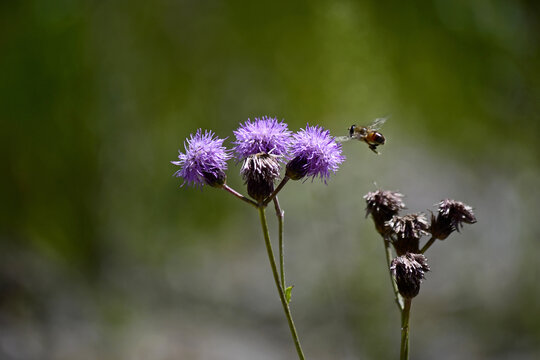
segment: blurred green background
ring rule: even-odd
[[[390,116],[382,131],[388,140],[377,157],[363,143],[344,143],[345,162],[326,187],[319,182],[288,183],[280,197],[285,214],[287,280],[294,285],[292,309],[308,359],[396,359],[399,351],[399,316],[393,302],[382,246],[370,220],[364,218],[364,194],[379,187],[404,192],[409,211],[426,211],[446,196],[473,205],[479,222],[431,248],[427,255],[432,270],[412,306],[411,356],[416,359],[538,359],[540,355],[539,217],[540,188],[540,31],[538,1],[437,1],[405,6],[400,2],[308,1],[263,3],[246,1],[0,1],[0,151],[5,158],[1,177],[0,252],[0,359],[293,359],[295,354],[269,269],[256,211],[221,190],[181,188],[171,163],[187,136],[198,128],[212,129],[230,145],[233,130],[244,120],[267,114],[285,120],[294,131],[308,123],[326,126],[334,135],[344,135],[351,123],[366,124],[376,117]],[[237,165],[231,162],[228,182],[243,192]],[[276,235],[276,221],[270,215],[272,235]]]

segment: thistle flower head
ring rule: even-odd
[[[247,157],[244,161],[240,171],[244,180],[247,185],[248,194],[256,200],[261,201],[267,197],[272,193],[274,182],[280,175],[280,171],[279,156],[265,153],[258,153]]]
[[[393,259],[391,263],[390,269],[397,283],[400,294],[404,297],[410,299],[418,295],[420,288],[420,284],[425,277],[425,273],[429,271],[430,269],[427,263],[427,260],[423,254],[407,253],[394,259]]]
[[[291,133],[288,129],[287,124],[282,121],[280,122],[275,118],[264,116],[261,118],[255,118],[255,121],[248,120],[233,132],[236,138],[234,150],[236,154],[237,159],[240,160],[252,155],[260,153],[264,153],[283,156],[288,152],[291,139],[290,137]]]
[[[400,210],[405,208],[405,204],[403,203],[402,199],[404,195],[398,192],[378,190],[373,192],[369,192],[363,197],[366,201],[367,205],[366,210],[366,218],[369,214],[373,214],[375,213],[384,215],[390,218],[398,213]]]
[[[402,216],[393,216],[392,219],[387,222],[387,224],[392,230],[395,235],[400,239],[420,239],[422,235],[426,235],[429,233],[427,231],[429,227],[427,220],[423,213],[418,213],[414,214],[409,214]]]
[[[190,138],[184,142],[185,154],[179,150],[178,161],[171,161],[172,164],[180,166],[179,170],[174,173],[175,177],[181,177],[185,180],[181,186],[185,184],[202,187],[205,184],[215,187],[222,187],[226,179],[225,171],[227,168],[227,161],[232,157],[223,145],[224,139],[217,138],[212,131],[207,130],[203,133],[199,128],[195,134],[190,134]]]
[[[438,203],[438,213],[436,218],[433,214],[432,216],[431,231],[433,236],[439,239],[443,240],[455,230],[460,231],[460,227],[462,227],[463,223],[472,224],[476,223],[476,218],[471,207],[461,202],[449,199],[445,199]]]
[[[345,158],[342,154],[342,149],[341,144],[337,143],[327,130],[318,126],[312,126],[307,125],[305,128],[294,134],[291,146],[291,156],[292,160],[287,164],[287,176],[294,180],[298,180],[304,177],[318,177],[326,183],[330,175],[330,172],[336,172]]]
[[[402,200],[403,194],[397,192],[378,190],[373,192],[369,192],[363,197],[366,201],[366,217],[371,214],[377,230],[381,235],[385,236],[389,230],[385,223],[390,220],[394,216],[398,214],[400,210],[404,209],[405,205]]]
[[[398,255],[402,255],[408,252],[417,253],[419,252],[419,241],[422,236],[428,234],[427,230],[429,227],[428,222],[424,215],[420,213],[416,214],[410,214],[403,216],[393,216],[391,220],[388,221],[384,224],[391,229],[392,234],[396,239],[393,243],[395,249]]]

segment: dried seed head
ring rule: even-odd
[[[247,190],[249,195],[258,201],[262,201],[272,193],[274,186],[274,182],[280,175],[279,156],[265,153],[259,153],[257,154],[248,156],[244,161],[240,172],[247,186]]]
[[[422,236],[428,234],[427,230],[429,227],[428,222],[423,213],[419,213],[415,214],[410,214],[403,216],[393,216],[391,220],[387,221],[386,224],[391,230],[394,239],[393,244],[398,255],[402,255],[408,252],[415,253],[419,253],[419,241]]]
[[[383,236],[387,235],[390,230],[385,224],[387,221],[391,220],[393,216],[397,215],[399,211],[405,208],[405,205],[402,200],[403,194],[397,192],[378,190],[373,192],[369,192],[363,197],[366,201],[366,217],[371,214],[378,232]]]
[[[392,260],[390,268],[398,286],[398,289],[401,295],[406,298],[413,298],[419,293],[421,281],[425,278],[425,273],[429,271],[430,269],[427,263],[427,259],[422,254],[406,253],[406,254],[398,257]]]
[[[405,196],[402,194],[397,192],[389,191],[378,190],[373,192],[369,192],[363,197],[366,201],[367,205],[366,210],[366,217],[370,214],[381,214],[389,218],[388,220],[393,216],[397,214],[400,210],[405,208],[405,205],[401,199]]]
[[[449,199],[445,199],[438,203],[438,213],[436,217],[432,214],[431,221],[431,232],[434,237],[441,240],[446,239],[453,231],[457,230],[458,232],[463,225],[463,223],[471,224],[476,223],[476,218],[471,207],[461,202]]]
[[[394,234],[400,239],[420,239],[422,235],[427,235],[428,225],[427,219],[425,218],[424,214],[420,213],[414,214],[409,214],[402,216],[393,216],[392,219],[387,222],[388,226],[390,226]]]

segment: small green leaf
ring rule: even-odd
[[[292,286],[288,286],[285,291],[285,295],[287,303],[289,304],[291,300],[291,296],[292,290],[294,286],[293,284]]]

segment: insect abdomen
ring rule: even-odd
[[[382,145],[385,143],[385,139],[383,135],[381,133],[377,132],[373,132],[369,134],[368,135],[367,139],[369,143],[377,144],[378,145]]]

